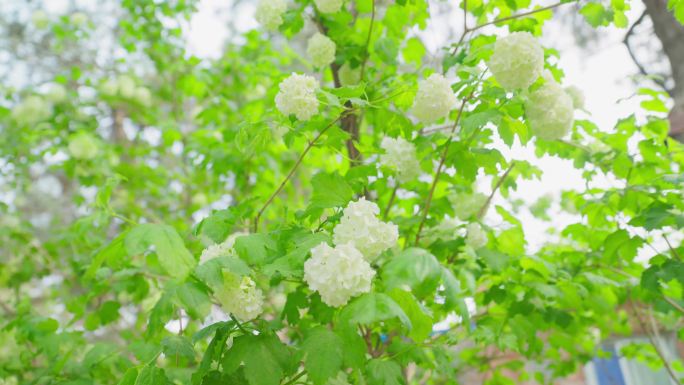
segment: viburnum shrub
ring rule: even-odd
[[[635,96],[643,108],[609,128],[592,124],[582,91],[566,83],[554,42],[540,39],[544,24],[560,6],[583,14],[594,25],[620,24],[630,4],[564,1],[546,6],[513,1],[448,1],[463,18],[448,18],[457,35],[437,50],[428,50],[423,42],[443,5],[423,0],[272,0],[216,5],[226,17],[253,11],[258,28],[239,34],[233,29],[222,50],[199,59],[184,38],[198,1],[120,1],[96,15],[59,16],[25,10],[26,44],[35,44],[45,57],[25,87],[3,87],[0,125],[0,384],[182,384],[313,385],[470,384],[554,383],[581,370],[591,358],[609,356],[601,341],[642,332],[682,340],[681,319],[684,313],[684,201],[684,147],[667,136],[667,96],[642,84]],[[664,369],[674,381],[682,376],[682,362],[649,343],[637,342],[624,353]],[[530,158],[560,157],[584,182],[563,192]],[[550,185],[550,195],[533,200],[521,186],[531,179]],[[108,38],[101,36],[113,14],[118,18]]]

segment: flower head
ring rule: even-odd
[[[544,64],[544,54],[543,49],[536,39],[529,32],[514,32],[507,36],[496,41],[494,48],[494,52],[490,58],[488,64],[489,68],[498,82],[505,90],[525,89],[535,82],[542,72]]]
[[[68,144],[68,149],[72,156],[77,159],[82,159],[86,160],[95,158],[98,154],[99,148],[97,141],[92,135],[88,133],[82,132],[71,137]]]
[[[236,239],[247,234],[243,232],[237,232],[229,236],[221,243],[212,244],[203,250],[200,257],[200,263],[203,263],[215,258],[227,256],[235,254],[234,246]]]
[[[569,86],[565,88],[565,91],[572,99],[574,109],[583,109],[585,101],[585,96],[583,92],[579,87],[575,86]]]
[[[336,45],[330,38],[320,33],[316,33],[308,40],[307,53],[314,66],[320,68],[330,65],[335,60]]]
[[[287,78],[282,81],[279,86],[280,90],[275,98],[276,108],[285,115],[294,114],[300,120],[308,120],[318,112],[319,101],[316,97],[316,91],[318,87],[318,83],[315,77],[293,73]]]
[[[379,212],[378,206],[362,197],[357,202],[350,202],[344,210],[340,223],[336,225],[333,231],[333,240],[336,245],[348,243],[352,245],[361,252],[366,259],[370,261],[374,260],[379,254],[395,245],[398,239],[398,227],[391,223],[382,222],[376,217]]]
[[[263,312],[263,307],[264,297],[262,292],[251,278],[246,276],[241,277],[228,272],[224,272],[224,281],[222,287],[216,291],[216,296],[222,306],[227,312],[232,314],[241,321],[246,322],[258,317]]]
[[[479,223],[474,222],[467,225],[465,243],[474,249],[478,249],[486,245],[488,241],[487,235]]]
[[[352,68],[348,62],[345,62],[340,68],[338,72],[341,84],[345,86],[355,85],[359,83],[361,79],[360,80],[361,74],[360,67]]]
[[[374,277],[375,272],[357,249],[351,244],[340,244],[334,248],[324,242],[311,249],[311,258],[304,263],[304,278],[310,289],[319,293],[324,303],[330,306],[338,307],[347,303],[350,298],[370,291],[372,278]]]
[[[260,0],[257,6],[255,16],[256,20],[268,30],[276,30],[283,22],[282,16],[287,8],[285,0]]]
[[[487,202],[487,196],[478,192],[471,193],[457,193],[449,195],[448,198],[451,204],[457,217],[463,221],[467,220],[477,214]]]
[[[554,140],[559,139],[566,135],[572,128],[574,117],[573,99],[561,87],[558,83],[549,79],[542,86],[531,93],[525,103],[525,113],[527,121],[533,133],[539,138],[546,140]]]
[[[386,152],[380,156],[380,163],[383,165],[396,171],[397,175],[397,179],[401,182],[407,182],[417,178],[420,172],[420,165],[417,158],[415,146],[410,142],[400,137],[396,138],[384,137],[381,142],[381,146]]]
[[[32,125],[48,119],[52,112],[52,106],[43,98],[36,95],[28,96],[28,97],[14,107],[11,114],[12,118],[20,125]]]
[[[448,80],[443,76],[439,74],[432,74],[426,79],[419,82],[418,91],[415,97],[413,107],[413,113],[421,122],[430,123],[447,115],[451,109],[455,107],[457,100]]]

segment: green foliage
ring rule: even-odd
[[[29,46],[42,50],[40,76],[19,87],[3,83],[0,104],[0,347],[0,384],[186,384],[313,385],[452,383],[475,371],[488,371],[487,384],[517,383],[534,378],[545,384],[570,375],[601,351],[600,339],[632,335],[638,310],[665,330],[678,328],[684,306],[684,200],[684,147],[667,136],[668,95],[645,87],[635,91],[643,109],[609,127],[598,127],[577,113],[572,131],[560,141],[535,139],[525,116],[527,94],[543,84],[541,78],[528,90],[504,91],[486,67],[499,35],[523,30],[538,36],[554,12],[524,0],[468,0],[460,5],[469,24],[466,35],[433,53],[415,29],[426,31],[432,9],[426,0],[395,1],[347,0],[341,12],[322,14],[307,0],[290,1],[277,31],[250,30],[234,38],[210,59],[192,56],[184,35],[198,1],[123,0],[110,2],[120,16],[105,40],[98,20],[71,15],[15,22]],[[363,197],[378,205],[377,219],[397,225],[398,241],[378,255],[363,259],[375,272],[369,289],[338,307],[330,307],[309,284],[305,272],[311,249],[323,243],[336,246],[334,232],[347,205]],[[579,171],[586,184],[529,202],[514,197],[525,180],[546,180],[535,162],[514,158],[522,152],[565,160]],[[305,122],[280,113],[274,101],[281,81],[295,71],[317,77],[318,113]],[[420,82],[433,73],[444,73],[459,103],[433,125],[418,123],[411,110]],[[401,138],[414,145],[420,178],[399,183],[378,160],[390,152],[382,144],[385,137]],[[594,27],[627,27],[628,1],[582,2],[578,12]],[[308,21],[336,43],[335,63],[314,73],[299,43],[309,37]],[[661,368],[663,363],[654,348],[630,346],[622,353]],[[554,47],[546,47],[545,66],[559,82],[564,77]],[[531,232],[526,223],[530,213],[548,226],[548,233]],[[227,307],[257,307],[258,315],[242,319]],[[668,0],[676,19],[684,21],[684,0]],[[473,224],[482,227],[484,243],[473,242]],[[361,242],[378,235],[370,227],[357,235]],[[493,366],[489,352],[512,358]],[[526,362],[544,364],[544,372],[534,372]],[[342,77],[343,67],[352,71],[350,84]],[[63,97],[44,86],[63,86]],[[681,360],[669,362],[681,377]],[[333,271],[330,282],[351,272]]]

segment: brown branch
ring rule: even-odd
[[[365,45],[365,50],[364,59],[361,65],[360,74],[360,80],[363,81],[364,77],[365,69],[369,56],[370,56],[369,52],[370,40],[371,40],[374,23],[376,13],[375,4],[375,0],[371,0],[371,18],[370,22],[369,29]]]
[[[673,96],[673,92],[666,86],[665,82],[661,79],[653,78],[648,72],[638,59],[633,51],[632,47],[630,44],[630,38],[634,33],[636,27],[642,23],[647,15],[647,11],[645,9],[640,16],[630,27],[625,35],[623,39],[623,43],[626,47],[629,54],[633,62],[637,67],[640,73],[644,76],[649,78],[671,96]]]
[[[669,304],[681,313],[684,314],[684,307],[683,307],[672,299],[664,295],[662,295],[662,298]]]
[[[317,136],[311,141],[307,145],[286,177],[268,199],[258,212],[254,219],[253,226],[253,232],[257,232],[258,228],[258,224],[261,216],[266,209],[272,202],[276,196],[280,193],[286,184],[291,178],[307,154],[316,143],[321,136],[331,127],[350,113],[350,110],[346,110],[319,132]]]
[[[481,219],[489,206],[495,194],[499,189],[507,177],[514,167],[516,163],[513,161],[508,168],[504,173],[499,179],[496,184],[494,188],[488,197],[486,201],[480,209],[477,216],[480,220]]]
[[[397,191],[399,187],[399,183],[395,181],[395,186],[393,189],[389,200],[383,214],[383,220],[386,220],[387,218],[392,205],[395,199]]]
[[[660,339],[658,330],[652,315],[649,312],[649,316],[651,320],[651,326],[654,330],[649,330],[649,328],[641,317],[637,308],[631,299],[629,303],[635,316],[636,316],[638,323],[646,334],[651,344],[654,348],[657,354],[661,360],[665,368],[672,379],[677,385],[682,385],[675,373],[668,360],[661,348],[658,342]]]
[[[456,45],[452,51],[452,55],[456,53],[456,51],[468,33],[476,31],[484,27],[491,25],[497,24],[508,21],[527,16],[548,10],[556,8],[562,5],[577,2],[578,0],[567,2],[559,2],[548,6],[517,14],[509,16],[496,19],[492,21],[481,24],[471,28],[469,28],[464,24],[464,30],[459,40]],[[464,0],[464,13],[466,13],[465,4]]]
[[[420,236],[429,212],[429,210],[438,181],[448,154],[449,148],[452,142],[454,133],[460,121],[463,111],[468,100],[469,100],[473,93],[471,93],[468,97],[463,99],[456,118],[453,125],[448,139],[443,150],[437,170],[428,195],[426,200],[422,218],[416,235],[415,244],[417,245],[420,240]]]

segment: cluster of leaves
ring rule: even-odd
[[[249,31],[213,61],[187,55],[181,27],[195,11],[195,1],[120,1],[116,44],[124,53],[111,63],[114,73],[130,75],[153,92],[151,105],[100,96],[100,87],[113,75],[95,62],[63,68],[52,80],[68,89],[68,99],[50,106],[49,119],[34,125],[12,119],[13,105],[42,90],[35,84],[18,91],[6,88],[0,111],[1,180],[13,199],[1,205],[3,230],[0,236],[0,376],[6,383],[61,384],[365,384],[446,383],[472,372],[483,372],[487,384],[511,384],[533,379],[542,384],[572,374],[601,350],[601,339],[643,331],[642,317],[654,317],[664,329],[676,329],[684,311],[684,247],[680,244],[684,218],[684,147],[668,138],[664,94],[640,89],[644,113],[624,119],[610,130],[579,119],[566,141],[534,140],[524,118],[524,93],[506,93],[485,69],[497,35],[483,33],[488,25],[540,35],[551,8],[530,8],[529,1],[463,1],[467,24],[461,40],[443,50],[439,69],[428,66],[425,46],[411,30],[425,28],[430,18],[427,1],[347,0],[348,11],[319,15],[309,0],[291,3],[278,34]],[[313,246],[328,241],[346,203],[362,195],[378,203],[384,217],[399,226],[400,243],[372,263],[377,272],[372,290],[340,308],[328,307],[303,281],[303,266]],[[544,177],[534,164],[504,156],[503,147],[515,146],[572,161],[586,181],[586,189],[562,192],[562,209],[574,215],[575,222],[549,235],[539,251],[531,251],[516,206],[506,202],[521,180]],[[321,69],[321,113],[305,123],[279,114],[273,102],[280,81],[294,71],[313,71],[287,40],[309,33],[305,27],[320,29],[337,44],[337,56],[330,68]],[[447,73],[463,107],[430,127],[415,123],[409,113],[418,80],[436,71]],[[263,315],[243,324],[217,307],[213,290],[222,283],[224,271],[253,276],[266,295]],[[469,248],[458,225],[441,234],[440,226],[456,216],[450,196],[474,192],[489,176],[492,182],[484,188],[490,199],[465,222],[500,223],[485,227],[489,241],[483,248]],[[391,172],[375,165],[383,136],[401,136],[414,142],[424,177],[397,186]],[[590,24],[625,26],[626,2],[612,1],[609,7],[592,1],[580,9]],[[60,43],[85,44],[96,23],[65,27],[62,19],[50,28]],[[85,132],[96,138],[98,156],[85,160],[68,155],[70,138]],[[199,263],[202,249],[240,231],[234,254]],[[337,71],[344,63],[362,72],[357,85],[340,86]],[[631,353],[681,374],[682,362],[663,362],[648,349]],[[668,245],[644,264],[639,253],[661,239]],[[541,203],[529,209],[547,221],[560,206]],[[546,49],[546,67],[560,80],[555,49]],[[611,180],[611,187],[597,187],[596,178]],[[40,187],[47,178],[61,193]],[[675,13],[683,7],[671,1]]]

